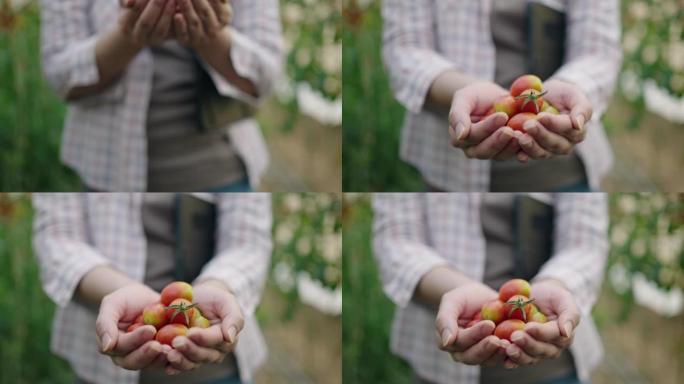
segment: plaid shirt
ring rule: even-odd
[[[489,191],[490,160],[468,159],[463,152],[450,146],[446,117],[422,110],[426,96],[436,77],[447,70],[455,70],[486,80],[493,80],[495,73],[495,49],[491,36],[490,22],[491,0],[389,0],[383,2],[384,34],[384,58],[396,98],[409,110],[402,132],[401,155],[404,160],[417,167],[427,182],[441,189],[455,191]],[[598,190],[601,179],[612,167],[612,153],[600,120],[613,91],[621,61],[619,1],[615,0],[546,0],[566,10],[568,26],[566,62],[552,77],[574,83],[582,89],[594,106],[594,117],[587,125],[586,140],[577,146],[577,152],[585,164],[590,186]]]
[[[136,56],[120,79],[102,92],[70,102],[65,124],[61,153],[62,160],[77,171],[86,185],[97,190],[116,191],[145,191],[147,182],[147,155],[146,116],[152,87],[153,59],[151,51],[147,48]],[[49,83],[61,97],[65,97],[72,88],[96,84],[100,79],[95,56],[95,46],[99,35],[112,29],[117,22],[120,9],[118,0],[42,0],[42,56],[44,73]],[[261,98],[268,95],[281,71],[282,47],[278,0],[232,0],[235,18],[229,27],[231,35],[231,57],[236,73],[254,82]],[[224,127],[231,141],[245,163],[251,184],[255,188],[268,163],[268,151],[255,119],[245,119]],[[220,94],[254,104],[259,102],[228,82],[210,66],[203,63]]]
[[[34,247],[39,263],[44,290],[59,307],[54,318],[51,345],[53,351],[67,360],[80,378],[95,383],[115,383],[130,384],[138,382],[139,372],[125,370],[113,364],[109,357],[98,353],[95,329],[96,312],[77,302],[74,293],[80,281],[87,272],[97,266],[108,265],[121,271],[137,281],[143,281],[146,261],[146,243],[141,214],[143,194],[54,194],[35,194]],[[242,379],[248,381],[255,370],[266,359],[266,347],[254,315],[266,277],[271,251],[271,203],[269,194],[251,193],[216,195],[218,217],[216,255],[203,269],[197,280],[215,278],[230,284],[244,312],[246,321],[235,354]]]
[[[385,292],[399,306],[394,319],[391,341],[392,351],[410,363],[420,377],[439,384],[456,383],[477,383],[479,379],[479,367],[454,363],[448,354],[438,349],[439,341],[435,329],[436,314],[410,301],[416,286],[423,275],[437,265],[448,265],[479,281],[483,279],[486,253],[485,240],[480,223],[481,195],[477,194],[375,194],[374,251],[378,263]],[[591,316],[591,310],[600,289],[608,249],[607,236],[607,207],[605,195],[586,193],[547,195],[540,196],[554,206],[555,226],[553,255],[542,267],[534,279],[553,278],[563,281],[575,297],[583,318],[576,331],[575,339],[571,349],[579,377],[584,380],[588,379],[592,368],[596,366],[602,357],[602,345]]]

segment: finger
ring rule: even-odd
[[[218,313],[221,319],[221,328],[223,335],[225,341],[231,344],[235,344],[237,341],[237,336],[244,326],[244,319],[242,312],[238,303],[234,296],[230,295],[227,295],[227,301],[218,307]]]
[[[533,357],[524,352],[520,347],[513,343],[511,343],[506,349],[506,353],[509,359],[514,363],[518,365],[528,365],[538,363],[539,359]]]
[[[193,6],[197,13],[204,26],[204,30],[208,37],[212,38],[221,28],[215,12],[207,0],[193,0]]]
[[[570,115],[555,115],[543,112],[538,115],[538,122],[548,130],[564,137],[571,142],[576,144],[584,140],[586,130],[578,130],[574,128]]]
[[[148,40],[148,37],[158,21],[165,7],[165,0],[149,0],[148,4],[145,8],[137,21],[133,30],[133,37],[135,42],[143,42]]]
[[[508,340],[502,340],[498,340],[500,345],[496,352],[488,359],[483,362],[483,365],[492,367],[497,366],[504,363],[507,357],[506,350],[509,344],[510,344]]]
[[[572,151],[573,147],[572,143],[562,136],[548,130],[536,120],[527,121],[524,126],[525,132],[531,136],[541,147],[550,152],[556,154],[564,155],[568,154]]]
[[[570,297],[565,300],[573,301],[571,302],[573,303],[561,304],[560,308],[560,312],[558,316],[557,322],[559,329],[561,335],[566,338],[570,338],[574,335],[574,331],[580,321],[580,316],[579,311],[574,303],[574,300]]]
[[[539,341],[533,338],[528,334],[522,331],[516,331],[511,336],[511,341],[514,343],[528,355],[535,358],[554,358],[560,355],[561,349],[552,344]]]
[[[460,331],[457,322],[462,310],[458,302],[451,300],[449,295],[447,294],[441,300],[435,322],[435,326],[440,339],[440,348],[444,349],[452,344]]]
[[[458,141],[457,137],[452,136],[452,145],[461,148],[472,145],[477,145],[494,134],[498,129],[503,127],[507,123],[508,119],[506,113],[495,113],[485,118],[479,122],[471,125],[470,130],[465,138]]]
[[[202,22],[196,12],[190,0],[180,0],[180,8],[183,15],[187,24],[188,34],[191,42],[199,40],[204,34]]]
[[[128,0],[127,7],[123,10],[122,21],[122,27],[124,32],[132,34],[136,23],[149,0]]]
[[[224,27],[230,24],[232,20],[233,16],[233,10],[232,5],[224,0],[210,0],[211,5],[214,11],[221,26]]]
[[[551,153],[540,147],[536,142],[530,135],[523,133],[519,131],[514,131],[514,134],[523,151],[524,151],[528,158],[533,159],[547,159],[551,157]],[[521,156],[519,154],[517,159],[521,160]]]
[[[96,323],[96,332],[101,353],[108,353],[113,350],[117,343],[118,336],[120,332],[118,328],[118,323],[123,313],[121,306],[114,300],[107,296],[102,300]]]
[[[131,8],[135,5],[136,1],[136,0],[120,0],[120,6],[126,8]],[[137,0],[139,1],[141,1],[142,0]]]
[[[497,154],[492,159],[502,161],[510,159],[516,156],[516,155],[521,149],[519,144],[515,138],[515,136],[512,132],[513,139],[509,141],[507,145]]]
[[[534,322],[526,324],[524,329],[527,334],[533,338],[539,341],[552,344],[560,348],[564,348],[568,346],[569,342],[569,339],[562,336],[557,321],[550,321],[546,323],[536,323]]]
[[[530,159],[528,155],[521,149],[517,154],[516,157],[519,162],[524,163],[528,162]],[[516,139],[517,141],[517,138]]]
[[[187,23],[184,16],[181,14],[176,14],[174,17],[174,29],[176,33],[176,37],[179,42],[184,45],[188,45],[190,42],[190,38]]]
[[[142,369],[154,363],[159,356],[163,351],[161,344],[156,341],[149,341],[139,348],[124,356],[115,356],[111,358],[117,365],[130,370],[137,370]]]
[[[491,358],[500,347],[499,339],[495,336],[488,336],[463,352],[454,352],[451,357],[456,361],[458,361],[470,365],[478,365]]]
[[[119,336],[115,348],[106,354],[117,356],[124,356],[139,348],[144,344],[154,339],[156,332],[155,326],[146,325],[136,329],[132,332],[125,333],[121,332]]]
[[[593,114],[593,109],[590,102],[583,96],[581,96],[580,99],[572,109],[570,113],[574,128],[579,131],[584,131],[584,126],[586,122],[590,121]]]
[[[451,352],[463,352],[472,347],[488,336],[492,334],[495,328],[495,324],[490,320],[477,322],[477,324],[469,328],[462,328],[458,330],[457,336],[453,343],[444,349]]]
[[[167,359],[169,362],[169,366],[174,369],[181,371],[187,371],[196,369],[199,365],[191,361],[187,358],[179,351],[172,349],[167,355]]]
[[[224,354],[215,349],[202,347],[201,347],[196,344],[186,337],[176,337],[172,343],[174,348],[180,352],[189,360],[195,363],[205,364],[212,363],[217,363]]]
[[[457,142],[464,141],[469,135],[472,123],[470,117],[475,107],[477,101],[475,97],[471,95],[457,94],[453,99],[449,115],[449,130],[452,135],[452,145],[454,145],[454,140]]]
[[[223,332],[220,325],[214,325],[205,329],[195,328],[191,328],[186,336],[196,344],[202,347],[218,349],[219,350],[226,353],[230,353],[234,349],[234,345],[224,340]]]
[[[168,363],[166,356],[171,350],[171,346],[164,344],[162,344],[162,353],[158,355],[158,357],[152,363],[148,365],[148,368],[156,368],[161,369],[165,368]]]
[[[470,158],[481,159],[491,159],[503,150],[510,142],[515,141],[514,139],[515,135],[512,129],[508,127],[503,127],[491,135],[478,144],[464,149],[465,154]]]
[[[173,21],[175,13],[176,7],[176,0],[168,0],[160,18],[154,29],[152,33],[153,38],[157,41],[161,41],[167,37],[171,28]]]

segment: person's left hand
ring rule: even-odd
[[[176,37],[180,43],[193,48],[205,47],[211,44],[212,42],[231,21],[233,12],[229,0],[177,0],[179,12],[174,17],[174,28]]]
[[[575,330],[580,320],[580,313],[571,294],[560,281],[553,280],[544,280],[531,285],[531,296],[541,312],[547,315],[548,322],[544,323],[531,322],[526,324],[524,331],[516,331],[511,336],[512,344],[506,348],[507,358],[504,366],[512,368],[518,365],[534,364],[541,360],[559,357],[562,351],[571,345]]]
[[[186,336],[177,336],[172,343],[174,349],[166,355],[170,365],[165,369],[168,374],[175,374],[181,371],[192,370],[203,364],[222,362],[226,354],[233,351],[238,340],[238,335],[244,325],[244,318],[240,306],[235,297],[223,283],[213,280],[209,280],[193,287],[193,301],[212,325],[207,329],[197,328],[190,328]]]
[[[547,93],[543,98],[559,110],[560,114],[556,115],[545,113],[539,113],[538,119],[528,121],[524,126],[526,133],[514,132],[522,149],[518,156],[518,160],[525,161],[527,157],[534,159],[541,159],[548,158],[554,155],[566,155],[571,153],[575,145],[583,141],[586,135],[585,124],[591,119],[593,112],[593,107],[584,93],[575,85],[564,81],[552,79],[543,84],[543,88]]]

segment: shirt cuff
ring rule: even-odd
[[[111,265],[108,261],[86,245],[80,244],[60,244],[60,253],[64,253],[65,262],[54,272],[57,276],[53,276],[46,279],[45,286],[45,290],[49,297],[60,307],[64,307],[72,301],[75,292],[78,286],[85,275],[94,268],[100,266]]]
[[[448,70],[456,68],[453,63],[439,55],[426,53],[427,56],[412,70],[408,77],[414,79],[412,83],[404,86],[397,95],[397,99],[401,103],[411,112],[416,113],[420,113],[424,105],[430,88],[437,77]]]

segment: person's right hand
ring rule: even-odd
[[[119,21],[119,27],[123,34],[130,40],[131,44],[141,48],[146,46],[158,44],[169,38],[171,35],[174,15],[176,11],[176,0],[121,0],[121,5],[123,9]]]
[[[480,321],[470,328],[463,328],[480,311],[483,304],[498,298],[498,294],[486,285],[479,283],[469,283],[443,294],[436,319],[436,328],[441,341],[440,348],[450,354],[453,360],[470,365],[495,365],[504,362],[506,357],[506,348],[511,344],[506,340],[502,340],[493,335],[495,327],[494,322],[488,320]]]
[[[509,117],[504,113],[495,113],[487,117],[486,114],[496,100],[503,96],[508,96],[508,92],[496,84],[489,82],[476,82],[458,90],[454,95],[449,116],[449,133],[451,137],[451,145],[462,149],[468,158],[484,159],[505,160],[515,157],[520,150],[519,145],[512,129],[506,126]]]
[[[126,329],[143,310],[146,306],[160,302],[160,296],[157,292],[142,284],[136,283],[122,287],[106,296],[101,301],[99,313],[96,322],[96,332],[101,353],[109,355],[115,364],[123,368],[131,370],[138,370],[152,366],[164,367],[167,362],[166,355],[172,349],[167,345],[163,345],[155,340],[156,329],[151,325],[142,326],[127,334]]]

